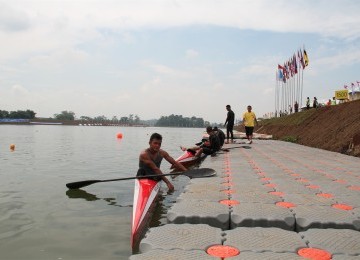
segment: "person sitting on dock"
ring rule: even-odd
[[[218,135],[220,143],[220,147],[222,147],[224,145],[225,137],[225,133],[220,129],[219,129],[216,125],[213,129],[216,134]]]
[[[183,151],[190,150],[195,151],[195,155],[196,157],[200,157],[202,153],[206,154],[207,155],[213,155],[218,151],[219,151],[221,147],[220,144],[220,140],[218,136],[210,125],[206,129],[206,131],[209,136],[209,141],[207,142],[205,142],[199,146],[188,148],[181,146],[180,147]]]
[[[142,151],[139,157],[139,169],[137,175],[138,176],[154,175],[159,174],[159,175],[163,174],[160,168],[161,162],[163,158],[165,159],[177,169],[181,171],[185,171],[187,170],[181,163],[177,162],[164,150],[160,149],[162,141],[162,136],[157,133],[153,133],[150,138],[149,143],[149,148]],[[173,191],[174,187],[170,181],[164,176],[159,177],[155,180],[163,180],[168,187],[169,191]]]

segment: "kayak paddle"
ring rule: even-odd
[[[190,178],[198,178],[214,176],[217,172],[213,169],[209,168],[201,168],[197,169],[194,169],[182,172],[175,173],[171,173],[159,175],[159,174],[144,176],[140,176],[121,178],[117,179],[99,180],[89,180],[76,182],[68,183],[65,185],[70,189],[78,189],[95,183],[104,182],[118,181],[136,179],[142,179],[155,177],[168,176],[184,175]]]

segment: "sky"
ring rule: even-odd
[[[173,114],[188,117],[195,116],[211,122],[224,122],[226,117],[225,105],[230,104],[238,120],[249,104],[258,117],[275,110],[275,75],[278,64],[282,64],[301,48],[305,48],[309,57],[309,65],[303,72],[303,104],[307,96],[316,96],[319,100],[332,98],[335,90],[360,80],[360,0],[224,0],[173,0],[40,0],[0,0],[0,109],[9,111],[30,109],[36,112],[38,117],[51,117],[64,111],[73,111],[76,117],[85,116],[95,117],[103,115],[109,118],[137,115],[143,120],[159,118]]]

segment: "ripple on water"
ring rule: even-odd
[[[23,212],[22,213],[25,203],[18,201],[13,201],[0,204],[0,239],[6,239],[12,237],[18,236],[22,233],[32,228],[34,223],[33,219]]]

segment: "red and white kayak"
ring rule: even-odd
[[[186,150],[181,156],[176,159],[176,161],[181,163],[184,167],[188,167],[192,166],[197,163],[201,162],[206,156],[205,154],[201,154],[201,156],[199,157],[195,157],[195,152],[193,151]],[[171,169],[175,168],[172,165]]]
[[[131,237],[131,244],[133,248],[139,241],[139,239],[143,233],[144,229],[146,226],[153,210],[161,185],[161,181],[155,181],[151,179],[136,179],[135,182],[134,194],[133,207],[132,230]]]

